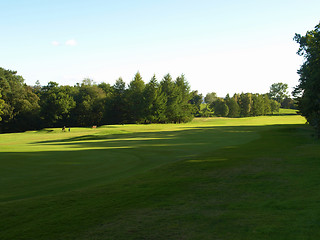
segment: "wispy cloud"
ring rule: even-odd
[[[50,43],[54,46],[59,46],[61,44],[57,41],[53,41]]]
[[[73,46],[77,45],[77,42],[73,39],[67,41],[66,40],[65,45],[69,46]]]

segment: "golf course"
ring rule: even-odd
[[[240,118],[196,118],[189,123],[177,124],[146,124],[106,125],[95,128],[71,128],[64,131],[59,128],[47,128],[43,130],[0,134],[0,240],[31,240],[44,239],[48,240],[157,239],[221,239],[225,240],[272,239],[320,239],[320,142],[313,134],[313,130],[303,117],[290,110],[281,110],[280,115]]]

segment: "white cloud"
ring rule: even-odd
[[[66,40],[65,45],[69,46],[73,46],[77,45],[77,42],[73,39],[67,41]]]
[[[55,46],[59,46],[61,44],[57,41],[52,41],[51,44]]]

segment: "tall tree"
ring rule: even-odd
[[[252,94],[250,93],[241,93],[238,100],[240,108],[240,114],[242,117],[246,117],[250,116],[252,109],[252,103],[253,105],[252,98]]]
[[[265,102],[263,96],[259,94],[252,94],[252,104],[251,115],[254,116],[259,116],[264,115],[265,109],[265,105],[264,107]]]
[[[82,82],[80,87],[78,87],[78,90],[74,97],[76,101],[76,106],[73,111],[74,117],[74,123],[79,126],[85,126],[100,125],[102,122],[103,116],[105,112],[104,108],[105,104],[106,93],[100,88],[90,79],[84,79]]]
[[[196,91],[192,91],[191,94],[191,98],[190,103],[193,107],[193,113],[196,117],[200,117],[201,115],[200,110],[201,112],[201,105],[203,102],[203,95],[198,93],[197,89]]]
[[[164,94],[161,90],[160,84],[158,83],[155,75],[154,74],[150,81],[146,84],[143,95],[144,95],[145,103],[145,115],[144,113],[146,123],[160,123],[165,121],[166,119],[165,115],[166,105],[166,98]]]
[[[295,101],[291,98],[285,98],[282,103],[282,107],[286,109],[295,109]]]
[[[41,92],[40,100],[41,110],[41,117],[44,123],[44,126],[48,127],[66,125],[69,120],[70,116],[71,109],[73,109],[76,105],[76,103],[70,93],[71,93],[72,88],[67,86],[63,86],[59,87],[59,84],[55,82],[49,82],[47,85],[42,87]]]
[[[229,110],[229,108],[226,103],[224,99],[220,98],[217,98],[211,105],[214,110],[214,114],[219,117],[224,117],[228,116]]]
[[[104,91],[105,95],[105,104],[103,108],[104,110],[103,119],[101,120],[101,124],[107,124],[111,122],[112,114],[111,112],[112,110],[112,105],[114,94],[114,88],[108,83],[103,82],[99,84],[98,87]]]
[[[22,131],[30,129],[35,128],[37,124],[36,118],[39,111],[39,99],[37,95],[33,93],[31,88],[25,84],[22,76],[18,75],[16,71],[7,70],[3,68],[0,68],[0,86],[2,98],[1,105],[1,116],[2,120],[0,126],[0,131]]]
[[[190,86],[186,79],[185,78],[184,74],[181,74],[181,75],[177,77],[175,83],[178,93],[178,108],[176,112],[176,118],[175,122],[181,123],[182,122],[186,122],[190,121],[193,117],[193,108],[190,102],[192,98],[192,96],[190,90]]]
[[[125,123],[127,118],[126,115],[127,111],[126,94],[126,85],[122,78],[121,77],[116,80],[116,81],[114,85],[112,86],[113,90],[113,95],[111,101],[108,102],[109,106],[107,106],[107,115],[108,123],[116,124],[119,123]]]
[[[295,87],[294,93],[298,98],[298,107],[302,115],[306,117],[307,120],[316,130],[318,137],[320,137],[320,23],[315,26],[314,30],[307,31],[306,35],[302,36],[299,34],[295,35],[294,39],[300,46],[297,54],[304,57],[304,62],[298,71],[299,76],[300,74],[299,84]]]
[[[269,95],[270,98],[277,101],[281,104],[282,103],[284,99],[289,97],[288,88],[288,84],[287,84],[280,82],[279,83],[275,83],[270,86]]]
[[[263,115],[267,115],[271,113],[271,104],[268,94],[263,94],[262,97],[263,95],[264,105],[264,111]]]
[[[139,72],[137,72],[128,87],[126,97],[127,97],[126,102],[127,100],[127,121],[131,123],[141,123],[144,121],[145,105],[144,97],[143,92],[144,92],[145,84]]]
[[[178,97],[179,93],[177,88],[175,84],[172,79],[171,75],[168,72],[168,74],[164,76],[160,83],[161,89],[162,92],[165,98],[166,105],[165,116],[165,122],[175,122],[176,120],[176,113],[179,107],[178,104]]]
[[[270,102],[270,109],[272,114],[276,112],[279,112],[280,108],[280,103],[275,100],[271,99]]]
[[[1,90],[0,88],[0,121],[2,121],[2,117],[1,116],[3,113],[3,111],[2,111],[4,107],[4,100],[2,99]]]
[[[216,93],[214,92],[210,92],[212,93],[207,93],[204,99],[204,101],[205,103],[210,105],[211,104],[215,101],[218,99],[216,98],[218,98]]]
[[[228,117],[233,117],[231,118],[239,117],[240,115],[240,107],[237,101],[236,95],[235,95],[231,98],[226,98],[226,100],[225,100],[227,105],[229,109]]]

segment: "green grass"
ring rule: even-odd
[[[134,239],[319,239],[320,235],[320,177],[320,142],[312,137],[312,130],[305,124],[305,120],[299,115],[283,115],[237,119],[215,118],[197,119],[187,124],[106,126],[95,129],[75,128],[68,132],[63,132],[59,129],[48,129],[41,131],[0,135],[0,240],[11,239]]]
[[[299,110],[292,109],[288,109],[280,108],[279,113],[281,115],[293,115],[297,114],[297,111]]]

